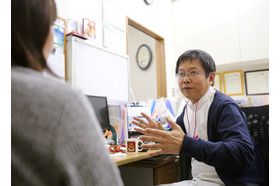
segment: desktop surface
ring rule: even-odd
[[[127,156],[111,156],[111,160],[117,164],[119,166],[129,163],[135,162],[141,160],[151,157],[148,155],[151,151],[152,152],[157,150],[149,150],[146,152],[139,152],[136,154],[127,154]]]

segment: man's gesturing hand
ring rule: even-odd
[[[179,154],[183,142],[184,136],[185,135],[179,125],[178,125],[167,117],[166,119],[167,121],[170,125],[172,129],[172,131],[165,131],[153,128],[147,128],[141,133],[146,134],[140,137],[141,140],[145,141],[158,142],[155,144],[142,144],[141,146],[142,148],[157,149],[161,149],[159,150],[148,154],[151,156],[154,156],[164,154]]]
[[[136,120],[136,121],[132,121],[133,124],[137,125],[137,126],[139,126],[140,128],[142,128],[142,129],[139,129],[139,128],[134,128],[135,130],[138,131],[138,132],[143,133],[144,132],[144,130],[142,130],[142,129],[146,129],[146,128],[159,129],[159,130],[165,130],[165,129],[160,122],[156,122],[153,120],[147,115],[145,113],[141,112],[141,114],[144,118],[146,118],[147,121],[149,122],[147,122],[137,117],[133,117],[134,120]],[[138,121],[138,122],[135,122]]]

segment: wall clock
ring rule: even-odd
[[[144,70],[148,68],[151,62],[152,58],[152,53],[150,47],[145,44],[143,44],[138,48],[136,56],[136,61],[140,69]]]
[[[144,1],[147,5],[151,5],[152,4],[154,0],[144,0]]]

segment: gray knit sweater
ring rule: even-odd
[[[92,108],[85,95],[69,86],[46,78],[41,73],[28,68],[18,67],[12,67],[11,70],[11,172],[12,185],[75,185],[79,186],[86,185],[96,185],[100,186],[123,185],[119,171],[117,167],[110,159],[102,137],[102,131]]]

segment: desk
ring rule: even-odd
[[[149,153],[157,150],[148,150],[148,152],[140,152],[136,154],[130,154],[126,156],[118,157],[111,157],[111,160],[116,163],[119,167],[124,184],[128,186],[131,185],[136,186],[140,186],[144,185],[147,186],[151,186],[161,184],[177,182],[177,164],[174,157],[162,162],[145,161],[144,159],[149,158]]]
[[[111,157],[111,160],[117,164],[119,166],[130,163],[145,159],[151,157],[147,154],[149,154],[149,152],[157,151],[155,150],[148,150],[148,152],[139,152],[136,154],[129,154],[126,156],[119,157],[115,156]]]

